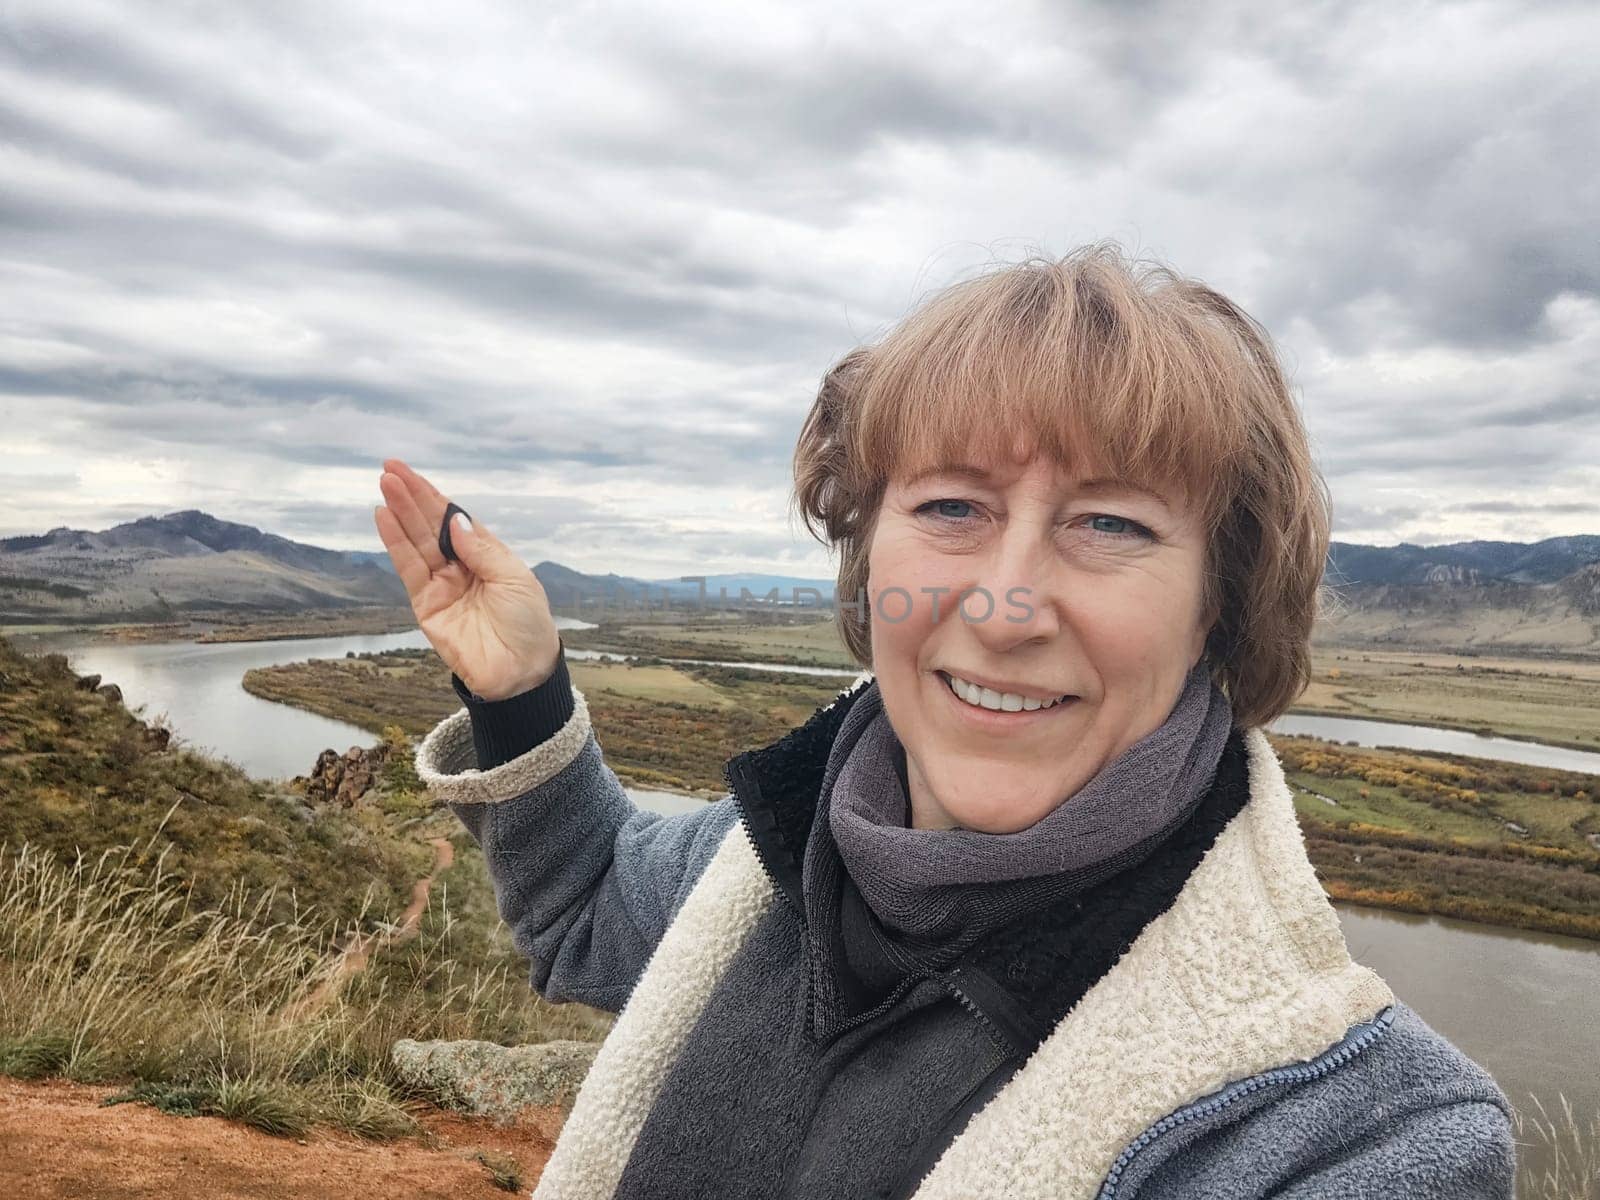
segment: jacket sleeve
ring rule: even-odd
[[[592,728],[583,694],[569,683],[563,658],[555,677],[524,695],[503,701],[482,701],[453,680],[465,706],[427,734],[416,753],[417,774],[432,795],[447,802],[483,850],[501,914],[519,951],[530,959],[532,985],[551,1002],[578,1001],[609,1011],[620,1011],[665,929],[738,816],[731,796],[671,817],[637,807],[604,759]],[[541,726],[564,712],[568,714],[551,730]]]
[[[1348,1145],[1301,1170],[1270,1194],[1283,1200],[1505,1200],[1513,1200],[1516,1170],[1515,1144],[1509,1115],[1497,1102],[1472,1098],[1419,1109],[1383,1123],[1383,1134]]]

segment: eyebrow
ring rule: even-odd
[[[1074,486],[1076,492],[1096,494],[1127,492],[1146,496],[1166,506],[1168,502],[1165,497],[1151,488],[1130,478],[1115,476],[1100,476],[1077,482]],[[908,479],[905,486],[913,486],[931,477],[938,476],[963,477],[986,483],[991,481],[991,475],[985,468],[971,464],[954,462],[941,464],[918,472]]]

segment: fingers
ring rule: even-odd
[[[483,580],[515,580],[523,568],[515,555],[494,535],[483,526],[474,522],[469,532],[459,529],[459,513],[453,520],[451,533],[453,549],[473,577]]]
[[[441,570],[447,565],[438,545],[439,524],[445,507],[441,504],[431,519],[419,505],[412,487],[399,475],[386,472],[380,478],[380,488],[388,507],[416,554],[431,573]],[[431,498],[425,498],[424,503],[432,504]]]
[[[419,510],[434,526],[436,533],[449,500],[422,475],[398,458],[385,459],[383,464],[386,471],[398,476],[406,486]]]
[[[391,510],[383,506],[376,506],[374,512],[375,524],[397,572],[410,597],[414,600],[431,579],[431,571]]]

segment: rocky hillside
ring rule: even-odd
[[[610,1018],[580,1005],[549,1006],[528,986],[527,967],[500,921],[482,856],[455,820],[418,793],[409,746],[397,729],[378,748],[326,753],[282,791],[184,747],[179,736],[129,714],[115,685],[75,673],[64,655],[26,656],[0,637],[0,1102],[0,1196],[106,1195],[105,1180],[144,1179],[137,1195],[239,1195],[237,1179],[268,1180],[251,1195],[369,1195],[345,1184],[367,1172],[408,1196],[470,1196],[532,1182],[548,1150],[548,1136],[503,1154],[504,1139],[480,1140],[457,1115],[425,1109],[431,1093],[402,1075],[394,1045],[488,1041],[510,1045],[602,1037]],[[373,1140],[427,1135],[374,1156],[326,1153],[356,1142],[339,1131]],[[281,1137],[284,1154],[245,1147],[222,1118]],[[97,1086],[87,1097],[61,1096],[65,1083],[9,1084],[5,1076]],[[575,1089],[583,1059],[569,1051],[565,1091]]]
[[[1521,654],[1586,656],[1600,653],[1600,562],[1591,562],[1549,582],[1511,578],[1534,570],[1523,566],[1504,576],[1487,577],[1483,568],[1437,561],[1413,564],[1424,578],[1383,582],[1340,583],[1330,577],[1337,603],[1319,626],[1318,639],[1329,644],[1383,644],[1454,651],[1495,651]]]
[[[1428,546],[1405,543],[1384,547],[1334,542],[1330,548],[1327,579],[1338,586],[1383,585],[1517,583],[1555,583],[1600,560],[1600,535],[1578,535],[1546,539],[1531,544],[1489,541],[1475,541]]]
[[[197,510],[185,510],[94,531],[59,527],[41,535],[0,539],[0,621],[157,621],[194,611],[213,610],[272,613],[370,605],[405,605],[406,595],[397,577],[366,556],[357,556],[291,541],[247,525],[223,521]]]
[[[149,726],[127,710],[116,686],[74,674],[64,655],[26,656],[0,637],[0,844],[15,850],[23,843],[68,862],[80,851],[91,859],[112,847],[135,844],[165,856],[166,869],[187,882],[194,900],[214,904],[237,885],[257,894],[275,888],[284,914],[311,904],[328,916],[359,914],[372,888],[375,914],[399,906],[427,862],[427,852],[410,839],[394,835],[392,818],[374,806],[352,804],[388,765],[389,753],[376,752],[359,762],[327,755],[328,761],[306,764],[311,775],[293,791],[276,792],[230,765],[186,750],[165,726]]]

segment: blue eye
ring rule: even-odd
[[[1137,523],[1128,519],[1108,514],[1097,514],[1090,519],[1090,526],[1097,532],[1113,536],[1148,535],[1149,531]]]
[[[969,510],[973,507],[969,502],[956,499],[936,499],[918,506],[915,512],[922,513],[927,512],[944,520],[955,521],[963,520],[969,513],[953,514],[949,512],[929,512],[940,506],[953,506]]]

